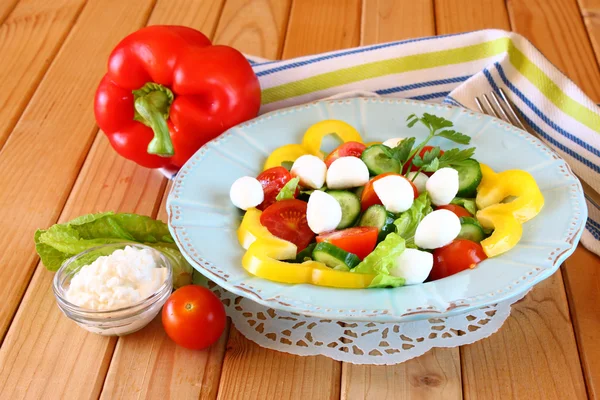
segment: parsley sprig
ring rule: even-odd
[[[419,171],[434,172],[441,168],[459,165],[473,156],[476,148],[470,148],[462,150],[456,148],[447,151],[442,154],[440,147],[436,146],[427,151],[421,157],[420,152],[428,143],[433,137],[442,137],[459,144],[468,145],[470,142],[470,137],[450,128],[454,126],[452,122],[444,118],[425,113],[420,118],[415,114],[409,115],[407,119],[407,125],[410,129],[418,123],[420,123],[429,129],[429,134],[425,140],[415,147],[416,138],[412,137],[405,139],[393,149],[391,149],[391,156],[401,164],[401,170],[403,170],[405,164],[410,160],[409,171],[413,165],[419,168]],[[417,177],[416,173],[413,180]]]

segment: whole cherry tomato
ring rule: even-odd
[[[224,306],[214,293],[205,287],[194,285],[188,285],[176,290],[169,298],[162,309],[162,323],[167,334],[174,342],[183,347],[195,350],[207,348],[217,341],[225,329],[226,317]]]

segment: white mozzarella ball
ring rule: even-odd
[[[316,190],[310,195],[307,207],[307,223],[312,231],[317,234],[334,230],[338,226],[341,221],[342,215],[342,210],[340,205],[334,197],[322,191]]]
[[[232,203],[237,207],[244,210],[255,207],[262,203],[264,200],[264,192],[261,184],[255,177],[245,176],[244,177],[238,178],[232,185],[230,189],[230,198]]]
[[[318,189],[322,187],[325,181],[327,169],[326,165],[323,160],[313,155],[303,155],[294,162],[290,171],[292,175],[299,178],[302,186],[313,189]]]
[[[414,199],[414,192],[412,186],[404,177],[397,175],[389,175],[377,180],[373,184],[373,188],[386,210],[395,213],[403,212],[407,210],[412,206]]]
[[[461,228],[460,219],[453,212],[444,209],[436,210],[425,216],[418,226],[415,233],[415,244],[419,247],[425,249],[434,249],[445,246],[453,241],[459,235]]]
[[[426,189],[430,196],[433,204],[437,206],[446,205],[452,201],[458,192],[459,186],[459,180],[458,171],[452,168],[441,168],[432,175],[426,182]]]
[[[337,159],[332,163],[327,171],[326,179],[327,185],[329,189],[346,189],[365,185],[369,180],[369,172],[367,167],[363,161],[359,158],[350,156],[348,157],[342,157]]]
[[[410,285],[423,283],[429,275],[433,266],[433,255],[430,253],[416,249],[406,248],[395,261],[395,265],[390,270],[390,274],[397,277],[401,277],[405,279],[405,284]]]
[[[420,194],[426,191],[426,184],[429,178],[426,174],[422,173],[423,172],[411,171],[413,172],[408,172],[406,175],[408,179],[412,181],[415,185],[416,186],[419,193]],[[413,178],[416,174],[416,179],[415,177],[413,181]]]
[[[404,138],[392,138],[383,142],[382,144],[388,147],[393,148],[394,148],[404,140]]]

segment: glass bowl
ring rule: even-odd
[[[128,243],[119,243],[99,246],[85,251],[65,261],[55,275],[53,281],[53,290],[59,307],[62,312],[81,327],[93,333],[108,336],[122,336],[132,333],[141,329],[151,322],[159,312],[171,293],[173,274],[171,264],[163,254],[155,249],[144,245]],[[165,281],[156,291],[146,298],[129,306],[112,310],[94,310],[78,306],[68,301],[66,296],[71,280],[82,267],[91,263],[93,259],[88,262],[84,262],[86,257],[90,259],[90,253],[98,251],[102,255],[109,255],[116,250],[125,248],[127,246],[142,249],[147,249],[151,251],[158,267],[163,267],[167,269],[167,276]]]

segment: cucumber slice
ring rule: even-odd
[[[323,242],[316,245],[313,252],[312,257],[315,261],[321,262],[331,268],[336,270],[347,271],[353,268],[360,263],[360,259],[355,254],[347,252],[344,250],[327,242]]]
[[[362,193],[364,192],[365,186],[361,186],[354,189],[354,193],[360,198],[362,197]]]
[[[400,170],[400,163],[390,156],[390,149],[382,145],[372,145],[364,150],[361,156],[362,161],[366,164],[371,175],[377,175],[388,172],[393,172],[398,173]]]
[[[479,162],[473,159],[467,159],[459,165],[452,167],[457,170],[459,175],[459,189],[456,197],[475,197],[477,188],[481,182],[482,176],[481,168]]]
[[[298,253],[295,261],[299,263],[300,263],[304,262],[308,260],[312,260],[312,254],[317,243],[313,243],[309,245],[303,250]]]
[[[461,229],[458,238],[463,239],[467,239],[479,243],[485,238],[485,234],[482,228],[477,219],[470,217],[460,217]]]
[[[385,210],[385,208],[381,205],[373,205],[367,209],[360,219],[358,225],[361,226],[376,227],[379,231],[378,242],[384,240],[387,235],[392,232],[395,232],[396,228],[394,223],[395,215]]]
[[[342,218],[336,229],[343,229],[352,226],[356,221],[360,213],[361,205],[359,197],[355,194],[353,192],[340,190],[334,190],[332,191],[328,191],[327,193],[336,199],[340,205],[342,210]]]

